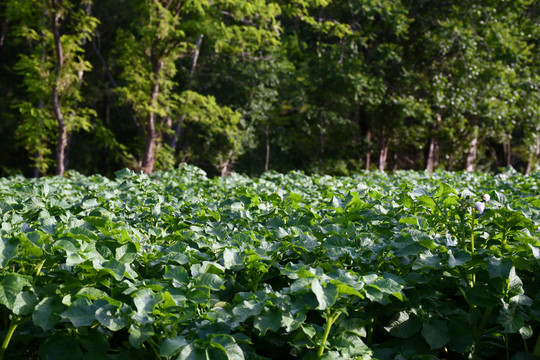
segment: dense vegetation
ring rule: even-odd
[[[345,174],[363,169],[490,169],[509,165],[528,174],[540,156],[539,64],[540,14],[537,0],[475,0],[471,1],[377,0],[348,1],[324,0],[5,0],[0,2],[0,154],[0,176],[23,172],[26,176],[60,174],[70,168],[85,174],[98,173],[110,175],[119,168],[141,169],[148,173],[184,162],[196,164],[214,174],[236,171],[258,175],[269,168],[284,172],[296,168],[311,172]]]
[[[188,165],[173,171],[154,173],[151,177],[123,169],[114,181],[97,175],[86,177],[70,170],[69,176],[32,179],[17,177],[0,180],[0,269],[0,333],[2,341],[0,359],[290,359],[534,359],[540,356],[540,201],[539,197],[540,173],[524,176],[512,171],[495,176],[466,173],[368,172],[350,177],[308,176],[298,171],[286,175],[270,172],[256,179],[238,175],[208,179],[202,170]]]

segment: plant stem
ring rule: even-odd
[[[470,239],[471,245],[471,256],[473,256],[475,251],[474,240],[474,234],[475,222],[475,218],[474,214],[475,213],[471,214],[471,223],[470,227],[471,231],[471,241]],[[471,274],[471,278],[470,282],[471,288],[474,287],[475,281],[475,273]]]
[[[38,263],[35,269],[35,276],[39,276],[43,266],[46,260],[47,259],[44,259]]]
[[[540,357],[540,333],[538,337],[533,351],[533,355],[537,356],[535,357]]]
[[[8,330],[4,339],[2,343],[2,345],[0,349],[0,360],[3,360],[5,352],[6,351],[10,341],[16,329],[20,322],[20,318],[18,316],[14,316],[11,321]]]
[[[325,328],[322,339],[321,338],[321,343],[318,350],[317,357],[321,358],[324,352],[325,346],[331,327],[336,320],[337,320],[341,313],[341,311],[337,311],[331,315],[330,316],[330,311],[328,308],[327,312],[328,316]]]

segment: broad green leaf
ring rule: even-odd
[[[18,242],[14,239],[10,239],[2,237],[0,240],[0,268],[4,268],[9,262],[11,260],[17,256]]]
[[[180,283],[181,284],[187,284],[188,282],[189,275],[187,271],[184,267],[180,266],[171,265],[167,265],[165,269],[165,271],[164,276],[163,274],[164,279],[173,279]]]
[[[273,332],[277,332],[281,326],[282,318],[282,314],[280,310],[276,309],[271,309],[262,312],[254,318],[253,326],[260,331],[262,337],[269,330]]]
[[[449,330],[447,325],[445,321],[439,320],[430,321],[424,322],[422,330],[422,335],[426,340],[432,349],[439,349],[446,345],[450,341]]]
[[[316,297],[319,304],[317,309],[324,310],[333,305],[337,299],[338,295],[338,291],[337,286],[331,283],[328,283],[323,287],[318,279],[313,279],[311,284],[311,288]]]
[[[95,313],[95,317],[99,322],[101,324],[107,328],[112,331],[117,331],[125,327],[128,323],[128,319],[127,315],[122,312],[120,308],[110,304],[106,304],[98,309]]]
[[[233,337],[229,335],[218,335],[212,337],[210,341],[214,344],[218,344],[222,346],[225,350],[227,354],[229,360],[245,360],[244,354],[242,350]]]
[[[78,344],[77,337],[73,334],[68,333],[64,331],[57,331],[45,340],[39,348],[39,354],[41,358],[53,360],[76,360],[83,359],[83,354]]]
[[[497,306],[500,302],[499,297],[491,291],[489,287],[481,284],[477,284],[474,288],[467,288],[465,291],[467,298],[470,304],[475,305],[480,307]]]
[[[408,338],[418,332],[422,327],[422,322],[417,316],[406,311],[401,311],[393,316],[389,324],[390,325],[383,327],[392,335],[401,338]]]
[[[188,341],[186,340],[184,336],[177,336],[170,338],[166,338],[161,342],[159,355],[165,357],[170,357],[179,353],[184,346],[188,345]]]
[[[149,316],[153,311],[155,306],[163,300],[163,294],[154,294],[153,290],[147,289],[143,289],[136,292],[133,300],[137,310],[136,318],[142,325],[153,321]]]
[[[59,314],[64,307],[64,305],[57,299],[50,297],[48,297],[41,300],[36,306],[32,316],[33,321],[35,325],[41,327],[44,331],[48,331],[53,329],[60,319]]]
[[[515,267],[512,267],[509,274],[508,281],[508,295],[511,296],[519,295],[524,293],[523,286],[523,284],[521,280],[517,274],[516,271]]]
[[[454,190],[449,184],[442,182],[439,185],[439,186],[436,191],[434,196],[438,198],[445,197],[446,197],[451,194],[457,194],[456,190]]]
[[[76,327],[89,326],[93,323],[95,319],[95,315],[97,308],[89,299],[85,298],[79,298],[74,301],[68,308],[60,314],[61,318],[70,320],[72,324]]]
[[[509,306],[505,304],[501,309],[497,318],[497,322],[503,326],[506,333],[516,333],[520,331],[525,326],[525,322],[523,318],[520,313],[516,311],[516,307],[511,305]]]
[[[258,315],[264,307],[265,302],[258,299],[252,300],[245,300],[238,304],[232,309],[232,313],[237,317],[236,320],[240,322],[245,322],[248,317]]]
[[[128,264],[132,263],[136,258],[138,256],[137,253],[137,249],[134,243],[129,243],[119,247],[115,249],[116,254],[115,258],[121,263]]]
[[[22,315],[22,316],[31,314],[34,310],[35,306],[38,304],[39,300],[35,294],[30,292],[22,291],[17,294],[13,306],[12,310],[14,314],[18,315]]]
[[[30,286],[32,278],[31,277],[9,272],[5,275],[0,283],[0,304],[5,305],[8,309],[12,310],[16,301],[17,295],[22,291],[25,286]]]
[[[129,342],[134,348],[138,349],[143,342],[144,342],[154,335],[154,331],[153,327],[151,323],[140,325],[134,323],[130,325],[129,332]]]
[[[337,348],[342,354],[346,354],[352,357],[358,357],[362,358],[371,355],[372,353],[371,349],[366,345],[356,333],[347,331],[340,333],[337,337],[333,337],[330,341],[332,348]]]
[[[414,261],[412,268],[414,270],[426,269],[427,268],[437,269],[441,268],[441,261],[440,257],[436,254],[434,254],[430,251],[428,249],[428,251],[421,253],[418,258]]]
[[[195,284],[198,286],[206,287],[214,291],[218,291],[225,288],[223,286],[225,282],[219,275],[208,273],[203,273],[198,275],[197,275],[194,280]]]

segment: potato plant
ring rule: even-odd
[[[300,172],[285,174],[269,172],[256,179],[238,175],[210,180],[202,170],[192,166],[146,176],[122,169],[114,180],[70,172],[67,178],[26,179],[19,176],[0,180],[0,268],[0,359],[297,359],[533,359],[540,356],[540,237],[540,173],[524,176],[511,171],[497,176],[471,173],[367,172],[348,177],[310,176]]]

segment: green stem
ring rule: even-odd
[[[473,256],[475,251],[474,237],[475,219],[474,213],[472,214],[471,215],[471,223],[470,227],[471,231],[471,240],[470,238],[471,246],[471,256]],[[476,274],[472,273],[470,279],[470,284],[471,288],[474,287],[475,283],[475,275]]]
[[[479,332],[480,336],[484,331],[490,316],[492,312],[493,307],[492,306],[488,306],[485,310],[479,327]]]
[[[533,351],[533,355],[537,356],[535,357],[540,357],[540,334],[539,334]]]
[[[0,349],[0,360],[3,360],[4,356],[10,341],[16,329],[20,322],[20,318],[18,316],[14,316],[12,319],[5,337],[2,343],[2,345]]]
[[[341,311],[336,311],[334,314],[330,315],[330,312],[328,308],[327,311],[328,316],[325,328],[322,339],[321,338],[321,343],[318,350],[317,357],[321,358],[324,352],[326,342],[331,328],[334,322],[337,320],[341,313]]]
[[[39,276],[41,272],[43,266],[46,260],[47,259],[44,259],[38,263],[35,269],[35,276]]]
[[[505,333],[504,335],[503,333],[505,345],[506,351],[506,359],[508,360],[510,359],[509,352],[508,334],[509,333]]]
[[[368,346],[371,346],[372,344],[373,330],[373,326],[375,318],[373,317],[371,317],[367,331],[367,336],[366,341]]]

